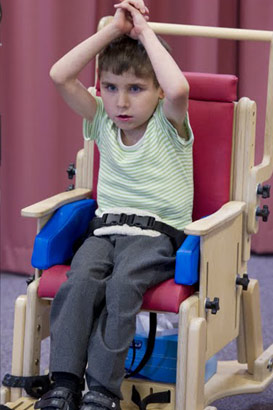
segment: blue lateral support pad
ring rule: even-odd
[[[192,285],[198,282],[199,278],[199,270],[200,248],[200,236],[188,235],[176,254],[175,282],[178,284],[187,285]]]
[[[32,258],[31,262],[34,267],[40,269],[47,269],[52,266],[58,264],[64,264],[73,257],[75,249],[74,249],[76,240],[77,241],[86,234],[90,220],[94,217],[97,204],[95,200],[91,199],[82,199],[84,200],[77,201],[64,205],[57,210],[46,224],[36,236],[34,243]]]

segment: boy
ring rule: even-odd
[[[117,10],[111,23],[72,50],[53,66],[50,75],[67,104],[84,118],[84,138],[95,139],[100,151],[100,170],[98,186],[98,211],[89,236],[73,258],[67,282],[62,285],[53,303],[51,317],[51,350],[50,369],[54,383],[51,390],[35,404],[35,408],[76,410],[80,405],[82,410],[95,410],[120,409],[121,392],[120,388],[124,375],[124,364],[127,352],[135,332],[135,318],[141,307],[143,295],[148,288],[174,276],[175,262],[175,250],[172,235],[175,229],[183,230],[184,226],[191,221],[192,201],[192,135],[187,116],[189,86],[185,78],[168,52],[147,24],[148,10],[142,0],[125,0],[115,6]],[[99,53],[99,75],[102,98],[92,96],[77,79],[78,73]],[[89,390],[81,401],[80,389],[85,371]]]

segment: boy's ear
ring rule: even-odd
[[[159,89],[159,97],[160,99],[164,99],[165,95],[163,90],[160,86]]]

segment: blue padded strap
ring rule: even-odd
[[[73,257],[74,251],[74,246],[75,242],[84,235],[87,231],[90,220],[94,217],[96,206],[97,208],[96,201],[92,199],[85,199],[67,204],[59,208],[35,238],[34,246],[31,263],[35,268],[42,269],[47,269],[52,266],[58,264],[63,264]]]
[[[178,284],[187,285],[192,285],[198,282],[199,278],[199,265],[200,243],[200,237],[198,236],[188,235],[182,245],[178,250],[176,254],[175,282]]]

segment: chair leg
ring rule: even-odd
[[[12,359],[11,374],[17,376],[22,376],[23,372],[23,354],[24,350],[25,328],[26,304],[26,295],[20,295],[16,300],[15,304],[14,317],[13,340]],[[1,389],[1,405],[9,401],[14,401],[21,397],[22,393],[22,389],[18,388],[9,388],[2,386]]]
[[[204,404],[205,356],[206,324],[205,319],[198,317],[199,299],[197,295],[193,295],[181,304],[179,315],[178,357],[177,366],[176,397],[176,410],[204,410]]]
[[[26,294],[18,297],[15,304],[14,323],[13,343],[12,360],[12,375],[19,375],[17,376],[23,375],[23,361],[24,349],[25,331],[25,327],[26,309],[27,299]],[[11,388],[11,392],[10,397],[11,401],[17,400],[22,394],[22,389],[18,388]]]
[[[206,400],[205,395],[205,376],[206,354],[206,322],[204,318],[199,317],[199,299],[197,295],[193,295],[181,304],[179,315],[179,326],[178,349],[176,392],[176,410],[218,410],[212,406],[205,407]]]
[[[24,357],[23,372],[24,376],[32,376],[40,374],[40,363],[41,345],[42,339],[49,335],[49,314],[51,301],[39,298],[37,294],[39,283],[39,279],[32,282],[28,287],[27,297],[26,318],[25,335],[26,333],[24,348]]]
[[[251,280],[248,286],[248,290],[242,293],[242,297],[243,319],[243,326],[245,335],[246,351],[246,359],[248,366],[248,372],[253,375],[254,369],[254,363],[257,358],[262,354],[263,350],[263,344],[262,329],[261,320],[260,297],[259,284],[257,280]]]
[[[186,399],[186,410],[204,410],[204,395],[205,373],[206,351],[206,319],[198,317],[191,320],[189,328],[187,363],[187,376]]]

